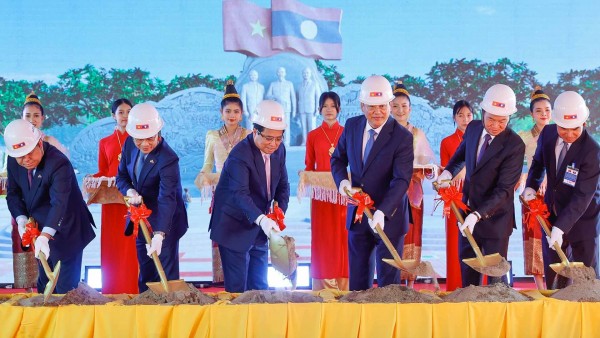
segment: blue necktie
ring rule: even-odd
[[[368,156],[373,146],[375,139],[375,135],[376,137],[377,133],[374,129],[370,129],[369,131],[369,135],[370,134],[365,147],[363,158],[363,164],[366,164],[366,162],[368,158]]]
[[[143,166],[144,160],[144,154],[140,152],[137,159],[135,167],[135,170],[136,180],[139,180],[139,177]]]
[[[489,145],[491,138],[492,137],[488,134],[487,133],[484,137],[484,142],[482,146],[479,154],[477,158],[477,164],[482,158],[484,153]]]

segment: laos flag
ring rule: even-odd
[[[272,48],[278,50],[292,51],[305,56],[317,59],[333,59],[338,60],[342,58],[342,39],[340,30],[342,10],[334,8],[318,8],[310,7],[294,0],[272,0],[271,6],[272,26]]]

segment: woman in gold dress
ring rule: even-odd
[[[204,164],[196,181],[196,185],[202,185],[202,178],[203,174],[209,174],[214,172],[220,173],[223,167],[224,163],[233,147],[248,135],[252,131],[242,127],[241,123],[243,115],[243,104],[234,86],[233,81],[229,80],[227,83],[220,110],[221,118],[224,123],[220,129],[208,131],[206,135]],[[224,281],[222,265],[217,245],[213,241],[212,248],[213,283],[221,283]]]

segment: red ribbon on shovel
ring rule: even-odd
[[[148,209],[143,203],[138,207],[133,205],[129,205],[129,210],[128,208],[130,220],[134,223],[133,236],[137,238],[139,227],[139,221],[143,219],[147,226],[150,233],[152,233],[152,229],[150,224],[147,218],[152,214],[152,210]]]
[[[452,202],[461,210],[465,212],[470,209],[462,201],[463,193],[459,191],[457,187],[452,185],[445,188],[439,188],[438,193],[441,198],[437,199],[443,201],[444,205],[443,213],[447,218],[450,214],[451,202]]]
[[[26,225],[26,231],[23,235],[22,242],[22,246],[26,247],[30,245],[31,245],[32,249],[34,249],[34,244],[35,240],[40,234],[41,233],[38,228],[36,223],[34,222],[28,222]]]
[[[284,220],[285,216],[283,210],[279,208],[277,204],[275,204],[271,212],[266,216],[269,218],[275,221],[278,225],[280,229],[280,231],[283,231],[286,227],[284,223]]]
[[[548,218],[550,214],[548,210],[547,205],[543,202],[542,198],[538,196],[536,199],[531,200],[527,203],[529,210],[525,214],[525,221],[529,230],[539,226],[538,219],[537,221],[537,216],[542,217],[549,225]]]
[[[349,200],[349,204],[350,203],[357,206],[357,210],[356,210],[354,222],[361,222],[365,208],[368,209],[374,209],[374,202],[368,194],[359,190],[358,192],[355,192]]]

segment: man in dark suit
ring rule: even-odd
[[[348,119],[337,146],[331,158],[331,169],[334,180],[341,194],[346,195],[345,188],[354,193],[356,187],[367,193],[374,200],[376,210],[373,214],[373,221],[364,217],[361,222],[354,222],[357,208],[353,205],[348,205],[347,220],[349,251],[350,277],[349,290],[364,290],[372,287],[375,265],[377,269],[377,282],[380,287],[392,284],[399,284],[400,278],[399,270],[382,262],[381,258],[393,258],[375,231],[375,225],[379,224],[401,255],[405,236],[408,230],[408,202],[406,194],[412,173],[413,161],[413,136],[391,117],[389,102],[394,98],[390,84],[383,76],[371,76],[362,83],[359,98],[364,115]],[[352,184],[348,178],[348,164],[350,168]]]
[[[214,207],[209,226],[210,238],[218,244],[223,266],[225,290],[229,292],[242,292],[255,289],[261,290],[268,289],[267,277],[268,259],[268,249],[267,240],[272,231],[279,232],[279,227],[275,221],[267,217],[272,202],[276,201],[281,209],[285,212],[288,206],[290,191],[286,166],[286,151],[282,142],[286,127],[285,114],[281,105],[275,101],[265,100],[257,105],[253,132],[233,148],[224,165],[214,196]]]
[[[67,157],[55,147],[42,141],[42,133],[26,120],[15,120],[6,127],[4,138],[7,152],[9,156],[7,165],[8,177],[7,203],[11,214],[19,225],[19,232],[23,238],[26,220],[31,217],[37,222],[41,232],[34,244],[36,258],[42,251],[46,256],[51,269],[60,261],[61,269],[55,289],[56,293],[65,293],[77,287],[80,280],[83,249],[95,236],[93,228],[94,222],[80,191],[72,166]],[[42,293],[48,280],[41,264],[38,264],[39,275],[37,284],[38,292]]]
[[[542,240],[549,245],[543,245],[544,270],[547,288],[551,288],[556,274],[548,265],[561,262],[553,246],[556,241],[573,261],[583,262],[586,266],[595,268],[597,279],[599,274],[598,245],[598,238],[600,231],[600,188],[599,184],[600,168],[600,148],[598,144],[584,128],[589,112],[584,100],[577,92],[568,91],[559,95],[555,101],[552,117],[556,124],[545,127],[539,137],[536,150],[528,176],[526,188],[523,194],[527,201],[536,198],[536,193],[546,174],[548,184],[544,200],[550,212],[549,220],[552,225],[551,236]],[[562,275],[557,282],[563,288],[566,284],[566,279]]]
[[[152,212],[148,219],[152,229],[152,237],[151,244],[147,245],[141,230],[137,233],[136,246],[140,272],[138,285],[140,292],[147,290],[146,282],[159,282],[160,278],[157,270],[151,258],[152,253],[156,252],[162,264],[168,281],[179,279],[179,255],[178,246],[180,238],[184,235],[188,228],[188,221],[183,199],[178,156],[162,137],[160,133],[164,123],[155,107],[148,103],[141,103],[132,108],[129,115],[126,129],[130,137],[125,141],[116,179],[117,186],[121,193],[129,197],[129,203],[136,205],[143,202]],[[125,235],[130,236],[133,232],[133,223],[129,221],[126,224]]]
[[[497,84],[488,89],[481,104],[484,119],[472,121],[467,127],[463,141],[438,179],[440,186],[448,186],[450,180],[466,165],[466,176],[463,191],[463,201],[469,208],[470,213],[466,217],[464,223],[459,225],[461,231],[468,227],[484,255],[498,253],[506,259],[510,234],[516,227],[514,205],[514,190],[521,173],[524,159],[525,146],[520,137],[507,126],[511,115],[517,111],[515,94],[507,85]],[[464,287],[471,285],[480,285],[482,275],[461,261],[462,283]],[[461,260],[475,257],[475,253],[465,237],[459,239]],[[501,280],[506,282],[506,276],[487,279],[490,284]]]

